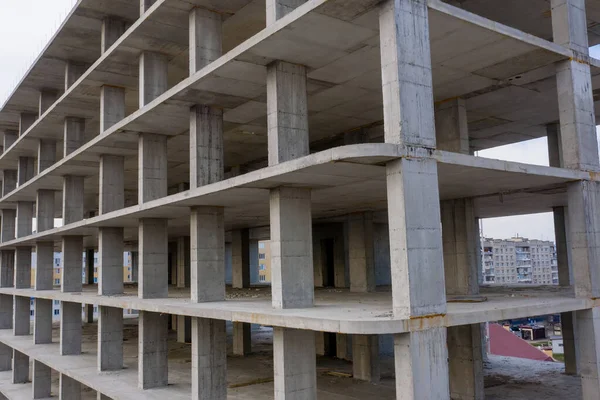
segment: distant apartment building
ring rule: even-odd
[[[258,257],[259,267],[258,265],[259,273],[259,283],[267,283],[271,282],[271,264],[270,245],[270,241],[260,241],[258,245]]]
[[[558,277],[556,251],[555,245],[552,241],[530,240],[526,238],[517,237],[509,239],[500,239],[482,238],[482,263],[484,283],[493,284],[526,284],[547,285],[558,284]]]

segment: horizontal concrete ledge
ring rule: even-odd
[[[53,369],[83,384],[116,400],[141,400],[145,399],[154,400],[162,400],[166,399],[181,400],[190,398],[190,385],[175,385],[171,384],[167,387],[155,389],[143,390],[137,388],[138,377],[137,372],[137,367],[132,366],[118,371],[98,372],[97,365],[97,355],[88,353],[74,356],[60,356],[59,343],[33,345],[33,336],[13,336],[12,330],[0,330],[0,341],[26,355],[49,366]],[[31,391],[29,397],[25,397],[31,400]]]
[[[547,294],[542,292],[498,293],[486,295],[487,301],[476,303],[448,303],[446,315],[409,319],[397,319],[393,317],[391,292],[361,293],[351,293],[345,290],[336,289],[332,291],[317,289],[314,308],[281,310],[273,309],[268,296],[250,297],[252,293],[226,301],[195,304],[190,301],[188,291],[170,288],[170,297],[163,299],[139,299],[134,288],[119,296],[99,296],[94,286],[87,286],[82,293],[63,293],[58,290],[40,291],[28,289],[0,288],[0,294],[40,298],[79,303],[197,317],[318,331],[354,334],[380,334],[401,333],[437,327],[453,326],[587,309],[600,305],[600,300],[576,298],[560,293]]]

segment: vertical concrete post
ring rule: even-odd
[[[168,244],[167,219],[157,219],[145,218],[139,220],[139,240],[138,244],[139,254],[140,273],[139,277],[138,294],[139,298],[163,298],[168,297]]]
[[[4,152],[8,151],[11,146],[15,143],[18,137],[19,133],[18,131],[8,130],[4,132],[3,145],[3,150]]]
[[[22,136],[36,121],[38,117],[38,115],[33,113],[21,113],[20,115],[19,126],[19,136]]]
[[[77,355],[81,354],[82,333],[82,312],[80,303],[75,303],[62,301],[60,308],[60,355]]]
[[[168,334],[167,322],[168,315],[144,311],[140,311],[138,347],[138,387],[141,389],[147,389],[164,386],[168,385],[168,346],[167,342]]]
[[[251,353],[251,342],[252,344],[251,335],[251,323],[237,322],[233,321],[233,354],[240,356],[245,356]]]
[[[225,259],[224,210],[219,207],[193,207],[191,211],[191,302],[225,301]]]
[[[124,180],[124,157],[120,156],[110,155],[105,155],[100,156],[100,169],[99,178],[100,182],[99,195],[99,215],[124,208],[125,203]]]
[[[379,347],[379,337],[376,335],[352,335],[353,376],[353,378],[361,380],[368,381],[375,383],[379,382],[380,378]]]
[[[120,308],[116,308],[104,306],[99,306],[98,315],[98,370],[103,371],[118,370],[123,368],[123,310]]]
[[[143,15],[156,1],[157,0],[140,0],[140,15]]]
[[[25,336],[30,335],[30,298],[22,296],[14,296],[13,302],[14,306],[13,315],[13,334],[16,336]]]
[[[274,369],[274,378],[275,400],[292,399],[316,399],[316,374],[315,335],[313,331],[304,331],[302,330],[273,327]]]
[[[272,24],[292,11],[299,6],[305,3],[308,0],[267,0],[266,5],[266,14],[267,26]]]
[[[17,183],[17,170],[9,170],[5,169],[3,172],[2,191],[2,195],[5,196],[11,192],[16,189]]]
[[[167,137],[163,135],[144,133],[139,134],[138,178],[138,201],[140,204],[167,196]]]
[[[35,285],[35,290],[52,290],[53,288],[54,250],[54,242],[36,242],[36,262]]]
[[[177,341],[180,343],[192,343],[192,318],[187,316],[177,315],[176,318],[176,325],[175,329],[177,333]]]
[[[350,288],[350,292],[371,292],[375,290],[374,251],[373,226],[373,218],[372,213],[368,213],[353,214],[348,217],[349,262]]]
[[[67,61],[65,68],[65,87],[64,85],[65,92],[70,89],[73,84],[85,73],[88,68],[87,64],[71,61]]]
[[[34,332],[33,337],[34,344],[43,344],[52,343],[52,317],[53,313],[52,300],[46,299],[36,298],[34,305]]]
[[[393,309],[396,318],[407,318],[446,313],[446,306],[440,210],[436,161],[428,156],[436,143],[433,103],[431,61],[427,5],[424,0],[387,0],[380,5],[380,32],[385,141],[410,147],[414,157],[391,161],[387,166],[388,212],[389,217]],[[449,399],[448,365],[445,327],[395,335],[396,396],[406,399]],[[423,384],[436,381],[435,385]]]
[[[77,150],[84,144],[85,136],[85,119],[72,117],[66,117],[64,123],[63,150],[63,156],[65,157]]]
[[[16,227],[16,209],[2,209],[1,230],[1,240],[3,243],[15,239]]]
[[[176,244],[177,249],[176,253],[177,285],[178,288],[185,288],[191,286],[191,263],[190,259],[191,255],[190,242],[190,237],[178,237]]]
[[[106,227],[99,228],[98,245],[99,272],[98,275],[98,295],[114,295],[123,293],[123,264],[124,242],[124,228]]]
[[[62,206],[63,224],[66,225],[82,220],[84,215],[84,177],[80,176],[69,175],[63,177],[63,189]]]
[[[31,179],[32,179],[35,174],[35,157],[19,157],[18,163],[17,178],[18,187],[24,184]]]
[[[191,10],[189,18],[189,44],[190,48],[189,55],[189,72],[190,76],[212,62],[219,58],[222,54],[222,17],[219,13],[202,8],[195,8]]]
[[[16,237],[19,238],[27,236],[32,234],[33,210],[33,202],[22,201],[17,202],[16,221]]]
[[[190,190],[199,187],[222,180],[224,176],[223,135],[223,110],[200,105],[197,105],[191,108],[190,115]]]
[[[120,121],[125,117],[125,89],[121,87],[117,87],[105,85],[101,87],[100,102],[100,133],[102,133]]]
[[[103,20],[101,35],[101,53],[104,54],[122,35],[127,29],[127,25],[124,20],[112,17],[108,17]]]
[[[82,292],[82,275],[83,253],[83,236],[63,236],[62,241],[62,250],[61,271],[62,275],[61,284],[61,292]]]
[[[249,235],[249,229],[233,230],[232,233],[232,284],[233,288],[250,288],[250,258]]]
[[[31,265],[32,267],[31,258],[31,247],[17,247],[15,253],[15,274],[14,287],[17,289],[27,289],[31,287]]]
[[[225,321],[202,318],[192,318],[192,399],[209,400],[225,400],[227,397],[227,372],[226,341],[226,329]]]
[[[168,90],[168,58],[163,54],[145,51],[141,53],[139,60],[139,107],[141,108],[155,99]]]
[[[460,98],[455,98],[435,105],[435,124],[437,148],[441,150],[449,151],[464,154],[469,154],[469,140],[467,116],[465,100]]]
[[[334,239],[334,286],[337,288],[342,288],[347,287],[346,282],[346,258],[345,239],[344,230],[342,224],[340,231],[336,235]]]
[[[39,189],[37,192],[36,209],[37,232],[42,232],[54,228],[55,195],[54,191],[52,190]]]
[[[13,315],[14,311],[13,308],[14,300],[12,295],[0,295],[0,329],[13,329]]]
[[[34,359],[33,364],[33,388],[32,399],[38,399],[51,397],[51,368],[48,366]]]
[[[12,383],[15,384],[23,383],[27,383],[29,379],[29,357],[26,355],[16,350],[13,350],[12,371]]]
[[[0,371],[10,371],[12,368],[12,356],[13,352],[12,348],[2,343],[0,343]]]
[[[42,172],[46,169],[52,166],[56,161],[56,141],[51,139],[40,139],[38,146],[38,167],[37,172],[38,174]]]
[[[81,400],[81,383],[63,374],[60,374],[59,383],[59,400]]]
[[[48,89],[44,89],[40,91],[39,102],[39,108],[38,113],[40,116],[44,114],[48,109],[48,108],[54,104],[58,97],[58,93],[56,90]]]
[[[0,253],[0,287],[14,287],[14,280],[15,254],[14,250],[2,250]]]

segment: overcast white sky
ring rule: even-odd
[[[4,102],[19,81],[62,22],[77,0],[0,0],[0,41],[0,105]],[[482,222],[483,234],[488,237],[507,238],[518,234],[524,237],[554,240],[553,221],[551,212],[534,215],[489,219]],[[478,152],[480,156],[543,165],[548,165],[547,146],[545,137],[534,140]],[[592,49],[592,55],[600,59],[600,46]]]

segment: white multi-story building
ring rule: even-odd
[[[540,240],[530,240],[526,238],[517,237],[509,239],[482,238],[483,277],[484,283],[515,284],[534,284],[543,285],[558,284],[556,249],[553,242]]]

